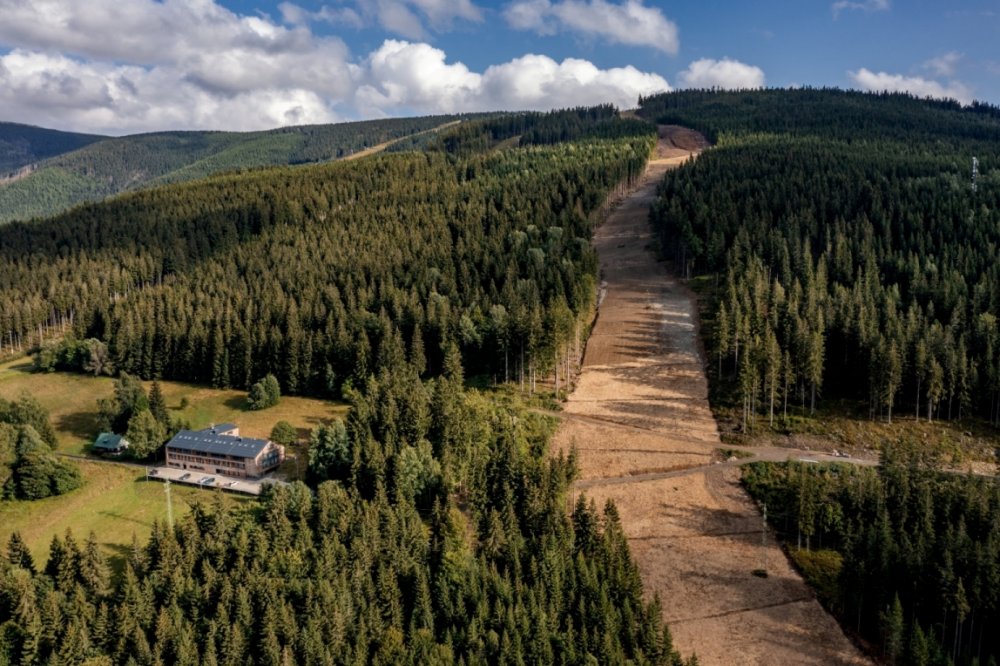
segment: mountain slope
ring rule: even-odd
[[[0,122],[0,183],[6,174],[10,174],[26,166],[44,159],[79,149],[87,145],[106,138],[102,136],[65,132],[16,123]]]
[[[0,223],[55,214],[82,202],[99,200],[123,192],[148,186],[199,179],[218,172],[266,166],[319,162],[343,157],[377,144],[439,127],[457,120],[458,116],[436,116],[295,127],[248,133],[211,132],[165,132],[104,139],[65,154],[60,154],[39,163],[34,171],[0,184]]]

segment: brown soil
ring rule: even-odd
[[[741,487],[736,462],[718,464],[719,432],[707,401],[707,383],[700,347],[695,303],[689,291],[666,271],[650,249],[653,239],[647,213],[663,174],[696,155],[707,143],[699,134],[679,127],[661,127],[659,148],[638,188],[612,212],[594,236],[603,269],[599,316],[588,343],[579,382],[567,401],[555,442],[564,449],[576,444],[583,476],[576,486],[601,505],[608,499],[615,500],[649,595],[659,594],[677,648],[686,656],[696,652],[702,665],[781,664],[867,664],[790,565],[770,534],[763,534],[761,515]],[[764,458],[780,459],[802,453],[768,449]],[[753,571],[766,567],[768,578],[754,577]]]

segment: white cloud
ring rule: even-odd
[[[560,63],[544,55],[527,55],[502,64],[490,66],[482,73],[471,72],[463,63],[447,64],[445,52],[426,44],[389,40],[367,58],[357,96],[358,109],[370,116],[409,110],[432,113],[502,109],[532,109],[541,110],[571,106],[610,103],[620,107],[633,107],[639,96],[670,90],[668,82],[658,75],[641,72],[633,67],[600,69],[586,60],[566,59]]]
[[[969,104],[973,99],[973,94],[969,87],[958,81],[950,81],[945,84],[932,80],[919,77],[911,77],[883,72],[876,73],[864,68],[854,72],[847,72],[852,80],[863,90],[877,92],[906,92],[919,97],[927,97],[957,100],[963,104]]]
[[[831,7],[835,18],[839,17],[840,13],[845,10],[859,10],[868,13],[878,11],[886,11],[890,9],[891,5],[891,0],[839,0],[833,3]]]
[[[353,7],[332,7],[325,4],[316,11],[309,11],[290,2],[280,3],[279,9],[285,22],[294,25],[304,25],[311,21],[322,21],[335,25],[342,25],[355,28],[376,24],[393,33],[411,39],[426,39],[425,20],[436,31],[450,30],[456,20],[479,22],[483,20],[482,11],[470,0],[353,0]]]
[[[458,109],[466,109],[481,85],[481,75],[471,72],[463,63],[447,64],[445,52],[427,44],[388,40],[369,56],[362,71],[363,79],[357,93],[358,104],[366,115],[382,115],[393,109],[411,107],[424,110],[445,112]]]
[[[671,90],[666,80],[655,74],[642,72],[631,66],[601,70],[588,61],[570,58],[558,63],[545,55],[527,55],[504,64],[491,66],[484,73],[480,108],[529,109],[543,110],[552,108],[610,103],[620,108],[630,108],[636,106],[638,97]]]
[[[493,109],[545,109],[607,102],[632,107],[638,96],[670,89],[664,78],[629,67],[601,69],[584,60],[555,61],[543,55],[528,55],[476,72],[426,43],[389,40],[370,54],[353,55],[339,38],[314,35],[308,24],[317,18],[290,4],[281,5],[281,24],[263,16],[241,16],[217,5],[214,0],[89,0],[88,4],[69,0],[0,0],[0,118],[60,128],[114,134],[171,129],[260,129],[292,124],[333,122],[340,119]],[[428,22],[446,22],[477,11],[471,3],[450,3],[443,0],[407,0]],[[322,10],[342,22],[352,22],[351,6]]]
[[[692,88],[746,89],[764,87],[765,77],[763,70],[758,67],[750,65],[728,58],[717,60],[705,58],[694,61],[679,76],[679,82],[683,87]]]
[[[562,31],[576,32],[584,35],[603,38],[613,43],[654,48],[675,55],[679,47],[679,38],[677,25],[666,18],[660,9],[646,6],[642,0],[626,0],[620,4],[603,0],[516,0],[507,6],[504,15],[509,25],[515,29],[532,31],[546,36]]]
[[[165,129],[209,129],[250,130],[294,124],[332,122],[339,118],[319,93],[308,89],[262,87],[236,91],[231,94],[217,94],[192,81],[181,71],[166,67],[144,68],[138,66],[80,62],[64,56],[17,50],[0,57],[0,105],[6,119],[53,127],[117,134]]]
[[[923,63],[922,68],[928,70],[937,76],[946,77],[954,76],[959,61],[963,58],[964,54],[952,51],[931,59]]]

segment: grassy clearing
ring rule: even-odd
[[[829,610],[836,613],[840,611],[840,597],[838,579],[842,566],[843,558],[839,552],[831,550],[816,550],[812,551],[789,548],[789,554],[806,581],[816,592],[821,603]]]
[[[189,384],[165,381],[160,383],[171,415],[187,421],[195,428],[203,428],[215,423],[232,422],[238,424],[243,435],[254,437],[267,437],[275,423],[283,419],[296,427],[300,438],[306,438],[312,427],[346,415],[347,406],[335,402],[297,397],[283,397],[279,405],[262,411],[246,411],[246,392],[234,390],[220,390]],[[77,454],[84,453],[98,433],[97,414],[97,399],[113,395],[113,379],[69,373],[32,373],[30,360],[23,358],[0,364],[0,398],[15,399],[23,392],[31,394],[48,410],[55,428],[60,452]]]
[[[790,446],[820,450],[879,451],[886,442],[906,441],[922,442],[936,450],[947,464],[959,466],[969,463],[994,464],[997,459],[996,453],[1000,442],[997,431],[986,423],[978,420],[957,421],[916,419],[913,415],[895,415],[891,424],[881,420],[873,420],[861,412],[862,405],[845,401],[828,400],[811,415],[797,406],[790,410],[787,419],[776,416],[774,426],[769,428],[766,415],[758,417],[756,425],[749,434],[739,432],[740,414],[738,408],[714,404],[713,411],[719,424],[723,442],[733,445],[750,446],[759,445]]]
[[[70,528],[81,543],[92,530],[116,567],[120,567],[134,533],[144,543],[155,520],[166,520],[166,503],[162,482],[146,482],[141,467],[85,461],[78,463],[85,480],[84,487],[66,495],[33,502],[0,502],[0,550],[4,549],[11,532],[20,531],[38,563],[45,562],[51,537]],[[61,453],[84,454],[98,433],[97,400],[113,394],[113,379],[68,373],[32,373],[30,360],[24,358],[0,364],[0,398],[15,399],[25,391],[35,397],[49,412],[58,439],[57,448]],[[335,402],[295,397],[283,397],[279,405],[262,411],[246,411],[246,393],[234,390],[220,390],[174,382],[160,382],[171,415],[188,421],[194,429],[230,421],[239,425],[242,435],[267,437],[275,423],[283,419],[297,428],[300,439],[307,439],[310,428],[346,415],[347,406]],[[175,520],[187,513],[195,501],[212,501],[215,492],[175,484],[172,489]],[[304,468],[305,447],[293,446],[289,451]],[[250,502],[255,500],[220,493],[227,504]],[[293,477],[297,461],[292,457],[282,471]]]
[[[141,467],[81,461],[79,466],[85,480],[84,487],[65,495],[31,502],[17,501],[0,502],[0,548],[4,548],[11,533],[18,530],[24,538],[39,566],[47,559],[49,545],[54,535],[63,535],[70,528],[78,542],[82,543],[91,531],[95,533],[104,551],[116,567],[120,566],[134,535],[144,544],[155,520],[165,521],[167,513],[164,484],[158,481],[146,481]],[[176,484],[171,486],[174,520],[184,516],[196,502],[210,502],[219,500],[231,506],[249,503],[256,500],[210,490]]]

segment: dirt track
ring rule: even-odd
[[[577,445],[583,478],[577,485],[601,506],[607,498],[615,500],[649,594],[659,593],[677,647],[685,656],[696,652],[702,666],[750,664],[868,664],[826,613],[768,534],[766,548],[762,548],[762,519],[738,482],[739,470],[734,464],[713,465],[713,455],[721,440],[707,401],[707,383],[699,346],[696,312],[691,294],[656,261],[647,213],[660,178],[706,145],[700,135],[681,128],[663,127],[657,157],[650,162],[640,187],[617,207],[594,236],[603,269],[599,318],[588,342],[581,377],[566,405],[556,442],[561,448]],[[753,576],[752,571],[765,566],[770,574],[766,579]],[[787,456],[787,452],[771,452],[776,460]]]

